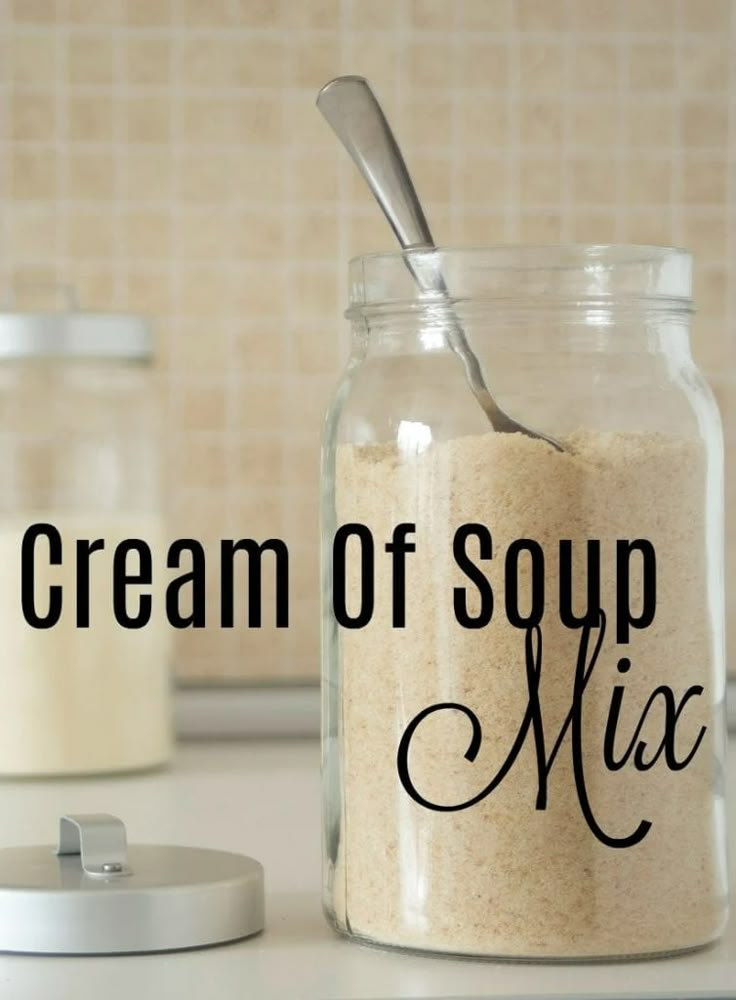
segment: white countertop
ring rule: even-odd
[[[253,742],[181,745],[175,765],[166,772],[126,778],[4,783],[0,816],[0,845],[55,842],[59,815],[71,812],[112,812],[126,821],[130,842],[180,843],[242,852],[259,858],[266,867],[267,929],[260,937],[223,947],[158,955],[92,958],[67,958],[0,955],[0,997],[4,1000],[134,1000],[173,998],[177,1000],[395,1000],[399,998],[562,997],[693,998],[736,997],[736,918],[722,942],[709,950],[673,959],[600,965],[547,965],[460,961],[366,948],[337,937],[327,926],[320,911],[319,753],[316,741]],[[736,810],[732,799],[730,815],[731,844],[736,843]],[[736,774],[736,744],[730,747],[731,775]]]

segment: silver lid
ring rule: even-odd
[[[15,847],[0,850],[0,951],[55,954],[114,954],[188,949],[232,941],[258,933],[264,927],[264,885],[262,865],[250,857],[221,851],[174,846],[142,845],[127,847],[124,825],[118,818],[104,814],[62,816],[58,848],[47,846]]]
[[[96,358],[142,360],[150,359],[154,351],[150,327],[142,317],[132,314],[77,311],[59,312],[34,312],[0,311],[0,360],[36,357],[57,358]]]

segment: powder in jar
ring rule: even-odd
[[[152,618],[145,628],[129,629],[118,624],[113,613],[113,563],[115,547],[131,537],[145,540],[155,554],[164,551],[165,527],[158,516],[136,512],[91,512],[77,514],[39,511],[35,517],[5,517],[0,520],[0,633],[2,637],[3,696],[0,702],[0,775],[21,776],[107,773],[151,767],[165,762],[171,754],[170,667],[172,633],[165,618],[163,586],[139,589],[154,594]],[[63,541],[62,565],[50,565],[47,542],[40,543],[34,563],[35,602],[40,614],[47,614],[50,587],[61,587],[63,613],[53,628],[31,628],[21,612],[21,550],[28,525],[49,522],[56,526]],[[90,626],[85,628],[76,625],[77,585],[75,547],[79,539],[102,539],[106,546],[89,557]],[[130,608],[134,607],[138,588],[130,585]]]
[[[725,877],[717,846],[720,815],[714,772],[719,737],[710,716],[723,679],[718,534],[706,522],[706,454],[702,442],[656,434],[583,432],[571,436],[563,453],[519,433],[461,437],[410,455],[393,445],[339,446],[336,471],[337,524],[355,520],[369,526],[376,543],[375,612],[365,628],[341,631],[342,818],[332,891],[336,925],[366,939],[406,947],[498,956],[581,957],[644,954],[691,948],[717,937],[725,919]],[[546,595],[540,692],[547,756],[570,709],[581,632],[562,626],[558,612],[559,540],[573,540],[573,607],[585,607],[587,539],[601,540],[601,603],[609,622],[596,667],[584,692],[581,746],[588,796],[597,821],[613,836],[625,837],[645,818],[653,826],[637,845],[617,850],[598,841],[581,813],[568,732],[549,772],[547,808],[535,809],[539,781],[533,736],[528,735],[512,768],[492,793],[466,810],[444,812],[427,809],[408,796],[397,775],[397,751],[402,734],[415,715],[430,704],[455,701],[471,708],[482,725],[482,744],[473,762],[464,758],[472,735],[468,718],[459,711],[440,711],[420,725],[411,744],[412,779],[425,797],[435,803],[464,803],[485,787],[509,754],[529,700],[525,668],[525,632],[510,625],[504,614],[504,553],[513,540],[534,538],[544,550]],[[676,724],[678,754],[683,757],[706,726],[701,744],[687,768],[672,771],[661,757],[649,770],[639,771],[630,762],[615,772],[604,765],[603,746],[612,693],[618,683],[625,687],[615,743],[620,758],[633,736],[648,698],[658,685],[669,685],[678,703],[691,685],[702,685],[702,695],[690,699]],[[649,628],[633,631],[624,648],[615,642],[615,541],[648,538],[657,552],[657,612]],[[487,628],[462,629],[453,612],[453,587],[473,588],[453,559],[452,538],[458,526],[480,521],[492,531],[494,559],[481,565],[493,584],[497,610]],[[415,522],[416,551],[406,556],[407,586],[406,628],[391,627],[392,565],[381,549],[401,521]],[[652,753],[662,740],[665,710],[657,701],[638,734]],[[360,604],[358,559],[348,561],[347,598],[350,608]],[[623,654],[632,664],[624,677],[616,667]],[[642,598],[632,571],[632,608]]]

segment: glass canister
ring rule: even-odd
[[[72,298],[66,310],[33,312],[7,308],[0,313],[0,610],[2,697],[0,701],[0,776],[104,773],[151,767],[166,761],[171,753],[170,686],[170,632],[156,585],[164,542],[162,461],[150,329],[140,316],[77,311]]]
[[[323,455],[323,741],[325,910],[337,930],[373,943],[441,952],[538,959],[587,959],[671,953],[700,946],[720,936],[728,914],[724,816],[724,651],[721,430],[716,406],[689,352],[691,258],[684,250],[629,246],[572,246],[423,251],[362,257],[350,265],[352,354],[327,418]],[[555,438],[562,448],[526,434],[495,432],[470,389],[450,331],[459,324],[477,355],[494,399],[512,418]],[[414,277],[442,274],[448,294],[423,293]]]

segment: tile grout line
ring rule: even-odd
[[[726,224],[727,279],[726,330],[731,332],[736,321],[736,59],[730,58],[728,62],[728,135],[726,151],[727,175],[726,205],[727,209]],[[731,4],[730,21],[728,28],[728,44],[731,52],[736,51],[736,4]],[[729,353],[729,363],[736,359],[733,333],[729,338],[731,349]]]
[[[171,103],[169,125],[168,162],[170,169],[167,203],[162,204],[162,210],[167,213],[170,245],[174,243],[176,194],[179,189],[179,168],[178,145],[182,130],[181,103],[174,89],[175,67],[179,52],[180,38],[179,33],[171,30],[174,16],[174,0],[167,0],[169,27],[166,34],[170,39],[168,71]],[[182,284],[179,261],[174,258],[167,261],[167,273],[169,308],[168,315],[163,319],[166,323],[166,347],[168,384],[164,397],[166,428],[174,428],[181,383],[178,365],[173,363],[177,356],[177,332],[176,325]],[[181,492],[178,488],[170,491],[173,520],[178,524],[180,515]],[[178,467],[179,455],[174,456],[167,452],[167,468],[173,485],[178,477]]]
[[[680,69],[683,52],[684,19],[683,0],[676,0],[675,13],[675,30],[673,39],[675,70],[675,79],[674,98],[671,111],[673,131],[672,144],[672,169],[670,182],[671,224],[671,242],[681,247],[685,241],[683,205],[684,187],[684,168],[682,122],[682,116],[684,97]]]
[[[573,224],[573,188],[571,172],[569,168],[570,155],[573,151],[573,126],[569,100],[562,103],[562,141],[559,145],[559,154],[561,174],[561,187],[559,203],[559,210],[561,215],[560,230],[560,242],[565,243],[572,242],[575,232]],[[576,56],[576,48],[573,44],[572,50],[564,65],[563,82],[566,93],[572,93],[573,87],[572,65]],[[570,32],[574,31],[574,11],[571,0],[563,0],[567,24],[571,25]]]
[[[57,122],[57,137],[54,144],[54,153],[56,157],[56,205],[54,235],[54,272],[57,285],[72,286],[69,237],[67,223],[70,213],[70,180],[69,157],[71,146],[69,135],[69,63],[68,56],[70,40],[66,0],[57,0],[56,7],[57,18],[55,42],[56,74],[54,93],[55,111]],[[67,142],[67,147],[61,156],[61,142]],[[56,302],[55,308],[64,307],[62,303]],[[75,296],[77,291],[73,290],[68,295]],[[63,294],[60,287],[57,295]]]
[[[282,186],[281,213],[284,242],[285,299],[283,307],[282,323],[285,329],[282,361],[285,366],[287,391],[282,392],[280,404],[280,417],[282,429],[289,426],[289,407],[296,394],[299,377],[299,345],[296,339],[303,335],[301,316],[295,307],[296,298],[295,285],[302,277],[302,264],[309,249],[297,245],[296,211],[303,208],[297,197],[295,181],[299,168],[299,147],[289,141],[282,159]],[[294,541],[302,533],[299,518],[299,500],[304,486],[295,474],[292,465],[293,454],[291,449],[298,446],[298,436],[291,432],[286,436],[282,432],[279,439],[279,476],[283,491],[279,499],[279,532],[293,552]],[[288,130],[287,106],[293,107],[293,100],[305,97],[305,86],[291,86],[297,82],[289,76],[291,65],[287,60],[282,68],[283,97],[281,102],[282,128],[284,136]],[[289,38],[301,45],[309,28],[303,23],[291,30]],[[278,648],[278,674],[283,673],[285,660],[289,655],[283,642]],[[303,111],[305,115],[319,115],[312,99]],[[339,206],[332,205],[332,210],[339,215]]]
[[[10,33],[8,30],[0,40],[0,56],[5,64],[0,70],[0,127],[5,126],[10,137],[10,124],[11,102],[14,89],[11,83],[12,73],[10,69],[12,62],[10,43]],[[0,309],[9,305],[11,276],[9,270],[10,244],[8,218],[9,211],[0,211]],[[11,187],[12,181],[12,173],[9,155],[0,156],[0,195],[9,205],[13,200]],[[9,12],[4,0],[0,0],[0,17],[3,23],[9,23]]]
[[[125,228],[125,221],[123,217],[124,194],[126,183],[123,164],[127,164],[127,158],[115,157],[113,189],[113,235],[114,245],[112,262],[114,277],[114,300],[119,307],[124,303],[126,308],[131,308],[130,298],[129,265],[128,254],[122,249],[128,243],[123,239]],[[113,93],[113,109],[117,103],[119,111],[114,115],[117,139],[126,150],[130,147],[127,140],[127,120],[122,114],[122,108],[127,107],[127,93],[126,89],[127,73],[127,65],[122,42],[121,33],[116,33],[113,39],[114,78],[115,82]],[[119,133],[125,124],[125,142]]]
[[[461,135],[460,122],[461,114],[460,91],[460,52],[459,9],[455,10],[456,23],[452,41],[453,76],[454,82],[450,99],[450,133],[448,140],[450,144],[449,187],[448,193],[450,209],[449,230],[448,237],[452,245],[456,246],[465,241],[463,231],[464,199],[461,180]]]
[[[341,156],[336,160],[337,168],[337,211],[338,295],[338,305],[342,303],[348,292],[347,265],[350,249],[350,232],[351,224],[347,167],[352,169],[352,164],[348,164],[345,157]],[[340,73],[351,72],[353,67],[345,67],[345,63],[349,33],[349,24],[352,18],[351,0],[339,0],[339,34],[338,38]],[[350,347],[348,322],[342,318],[342,311],[338,306],[338,314],[335,319],[336,336],[341,358],[346,357]],[[339,156],[342,151],[336,149],[335,153]]]
[[[182,86],[177,91],[181,97],[193,100],[222,100],[235,102],[247,98],[265,98],[275,89],[271,85],[267,87],[235,86]],[[115,83],[80,82],[74,84],[75,92],[84,97],[112,97],[117,91]],[[138,84],[128,81],[128,94],[139,96],[164,98],[170,96],[170,84],[144,83]],[[463,85],[462,93],[478,98],[492,94],[503,97],[507,92],[507,86],[488,85],[479,86]],[[565,94],[565,102],[574,105],[595,105],[600,97],[600,91]],[[665,105],[671,102],[671,91],[667,88],[647,90],[648,95]],[[427,84],[422,87],[422,95],[429,97],[446,97],[446,87]],[[23,90],[30,95],[48,93],[47,85],[23,82]],[[293,96],[303,93],[306,88],[302,85],[281,87],[284,93]],[[712,93],[708,88],[692,89],[690,96],[705,99]],[[527,91],[526,97],[549,98],[547,89]],[[554,44],[555,48],[564,48],[565,44],[558,39]],[[182,32],[173,32],[168,37],[170,41],[176,33],[183,38]],[[591,42],[590,36],[585,35],[585,42]],[[524,40],[529,41],[528,35],[524,34]],[[192,141],[192,145],[195,149],[198,144]],[[73,33],[78,34],[76,24]],[[632,41],[627,35],[625,40]],[[14,140],[21,143],[25,140]]]
[[[616,242],[622,243],[626,241],[628,233],[627,191],[628,151],[628,125],[626,111],[630,89],[630,44],[626,33],[618,34],[615,43],[617,74],[615,95],[617,100],[616,117],[615,182],[615,191],[614,238]]]
[[[521,64],[520,35],[517,24],[513,24],[510,29],[507,47],[507,98],[506,105],[508,117],[508,147],[505,160],[506,186],[506,204],[504,214],[504,222],[505,238],[507,242],[516,243],[521,239],[520,173],[521,163],[520,108],[519,98],[521,79]]]
[[[126,144],[103,141],[93,141],[75,140],[75,149],[85,152],[114,151],[120,152],[128,148]],[[17,140],[12,144],[21,150],[50,151],[55,148],[55,142],[47,140]],[[232,144],[209,142],[207,146],[208,153],[201,153],[202,159],[213,153],[235,152],[242,148],[237,142]],[[609,152],[590,150],[590,146],[570,144],[570,152],[586,153],[593,159],[607,161],[610,156]],[[691,151],[694,158],[707,159],[722,151],[722,145],[694,147]],[[531,153],[551,153],[559,150],[556,144],[532,143],[524,145],[524,151]],[[447,154],[447,146],[424,144],[414,146],[414,150],[420,150],[431,155],[441,156]],[[660,160],[671,156],[673,151],[670,147],[666,152],[646,150],[646,146],[641,152],[645,159]],[[190,153],[195,153],[202,149],[202,143],[186,142],[182,141],[177,144],[180,150]],[[257,153],[266,153],[278,151],[279,146],[253,143],[250,148]],[[168,143],[150,143],[139,144],[144,151],[159,152],[168,148]],[[302,144],[303,150],[313,152],[325,152],[326,146]],[[484,96],[494,97],[501,92],[490,92]],[[499,152],[494,154],[500,161],[504,154]],[[479,148],[488,149],[493,155],[493,147],[482,146]],[[260,205],[260,201],[253,201],[252,206]],[[662,102],[665,111],[667,102]],[[585,106],[581,103],[577,106]]]
[[[177,27],[183,36],[210,41],[255,38],[264,41],[281,41],[285,30],[283,26],[271,27],[232,24],[225,27],[209,27],[205,25],[183,25]],[[118,25],[123,30],[134,31],[138,38],[163,39],[169,37],[170,29],[168,25]],[[497,41],[504,29],[474,27],[470,29],[462,29],[459,34],[463,40]],[[552,30],[524,28],[523,32],[525,39],[539,43],[560,43],[560,30]],[[638,30],[621,32],[630,40],[650,43],[661,41],[661,31]],[[300,26],[299,31],[307,37],[319,41],[333,34],[336,29]],[[104,23],[86,24],[77,20],[74,24],[75,31],[82,35],[98,35],[106,29]],[[585,36],[588,41],[600,43],[610,41],[610,29],[586,29]],[[445,41],[447,37],[447,28],[423,28],[422,33],[427,41]],[[45,23],[22,22],[23,33],[41,35],[47,33],[48,27]],[[395,28],[360,28],[368,36],[378,38],[393,37]],[[406,0],[395,0],[397,7]],[[0,27],[0,35],[8,33]],[[370,0],[356,0],[362,4]],[[574,25],[574,16],[569,22]]]

